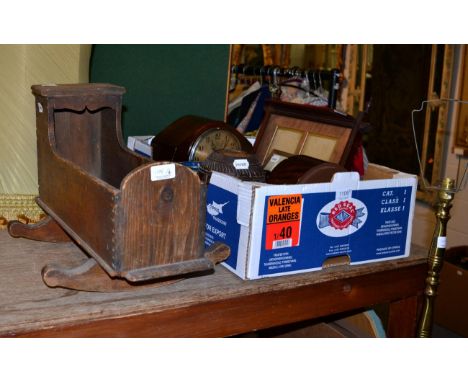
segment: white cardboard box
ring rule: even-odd
[[[222,264],[243,279],[253,279],[320,270],[327,259],[348,255],[351,265],[399,258],[409,256],[417,181],[416,176],[398,172],[388,168],[371,164],[366,174],[369,180],[360,180],[357,172],[337,173],[330,183],[294,185],[271,185],[242,181],[220,173],[213,173],[207,191],[206,237],[204,242],[208,246],[217,240],[230,245],[232,255]]]
[[[140,154],[147,157],[152,157],[152,149],[151,142],[154,137],[155,136],[149,135],[147,136],[129,136],[127,140],[127,147],[131,150]]]

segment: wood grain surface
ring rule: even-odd
[[[58,262],[78,266],[86,257],[74,243],[44,243],[9,237],[4,230],[0,234],[0,336],[87,337],[181,337],[226,336],[327,315],[368,306],[379,303],[408,299],[405,305],[424,290],[424,281],[426,270],[426,251],[419,247],[413,247],[411,256],[403,259],[353,266],[341,266],[315,272],[249,281],[241,280],[220,265],[216,266],[214,273],[184,279],[173,284],[143,288],[122,292],[108,293],[82,292],[46,287],[41,278],[41,269],[48,263]],[[413,328],[407,329],[416,318],[397,317],[392,335],[397,336],[415,332]]]
[[[173,164],[175,173],[173,178],[155,181],[150,177],[151,169],[166,165],[173,165],[166,162],[155,162],[140,167],[126,177],[122,183],[121,190],[121,216],[117,219],[121,225],[118,230],[122,236],[117,239],[121,247],[117,249],[121,256],[122,263],[121,269],[125,271],[158,265],[173,264],[191,260],[203,258],[204,250],[205,206],[206,200],[204,186],[195,172],[180,164]]]
[[[29,239],[48,242],[66,242],[71,241],[71,239],[56,222],[56,221],[49,216],[47,216],[35,224],[27,224],[16,220],[8,222],[8,231],[11,236],[17,238],[21,237]]]

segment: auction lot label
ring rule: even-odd
[[[286,195],[278,195],[267,197],[266,232],[265,250],[269,250],[299,246],[300,241],[300,233],[303,198],[301,194],[290,194]]]

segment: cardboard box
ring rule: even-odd
[[[271,185],[242,181],[220,173],[213,173],[207,191],[206,237],[204,242],[207,246],[217,240],[230,245],[232,255],[222,264],[243,279],[253,279],[319,270],[331,260],[346,257],[352,265],[409,256],[417,180],[415,176],[398,172],[381,166],[370,165],[366,175],[368,179],[361,181],[357,172],[337,173],[330,183],[290,185]]]
[[[129,136],[127,140],[127,147],[131,150],[140,154],[147,157],[152,157],[152,149],[151,142],[154,137],[155,136],[149,135],[147,136]]]

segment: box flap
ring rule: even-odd
[[[249,226],[251,215],[251,211],[253,192],[254,184],[247,182],[239,182],[237,190],[238,197],[237,216],[237,222],[244,226]]]
[[[214,171],[211,173],[210,184],[220,187],[226,190],[235,194],[237,194],[238,188],[242,181],[238,179],[231,176]]]
[[[358,189],[360,178],[359,173],[355,172],[338,172],[340,173],[335,173],[332,179],[331,183],[331,187],[336,193],[336,197],[339,201],[339,199],[345,199],[350,197],[353,190]]]

